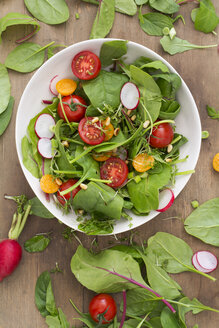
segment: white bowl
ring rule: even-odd
[[[45,195],[40,188],[39,180],[32,176],[30,172],[25,168],[22,161],[21,142],[22,138],[26,135],[26,130],[30,120],[46,106],[41,103],[41,99],[51,99],[51,94],[49,90],[49,82],[54,75],[58,75],[62,77],[73,77],[71,66],[72,58],[79,52],[85,50],[90,50],[98,55],[102,44],[108,40],[114,39],[99,39],[95,40],[89,40],[77,43],[61,51],[42,65],[33,76],[27,85],[24,91],[19,104],[16,120],[16,144],[19,161],[25,176],[35,194],[46,207],[54,216],[67,225],[79,231],[75,215],[71,213],[67,215],[62,212],[62,210],[57,207],[53,201],[47,202]],[[180,148],[180,157],[183,158],[189,155],[188,160],[178,165],[179,171],[185,171],[194,169],[196,165],[199,155],[201,143],[201,124],[197,108],[193,97],[183,79],[182,84],[177,94],[177,99],[181,106],[181,110],[176,119],[176,131],[188,138],[188,142]],[[142,45],[128,41],[128,50],[126,63],[131,63],[137,58],[141,56],[145,56],[155,60],[160,60],[164,62],[171,72],[177,73],[173,67],[169,63],[156,53]],[[132,229],[137,227],[147,222],[159,214],[157,211],[151,211],[148,216],[138,216],[131,214],[133,218],[132,223]],[[176,176],[176,182],[173,190],[176,197],[180,193],[187,183],[191,175]],[[129,226],[130,222],[122,219],[115,224],[114,230],[113,234],[121,233],[131,229]]]

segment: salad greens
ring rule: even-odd
[[[11,96],[7,107],[4,111],[4,112],[0,114],[0,136],[2,135],[8,126],[8,125],[10,122],[12,114],[14,102],[14,98]]]
[[[25,241],[24,246],[24,248],[27,252],[32,253],[37,252],[41,252],[45,250],[49,244],[51,240],[51,239],[48,234],[38,234],[29,239],[30,240]]]
[[[180,76],[169,72],[168,68],[160,61],[153,61],[148,58],[140,57],[132,64],[128,65],[124,64],[122,56],[127,53],[127,41],[117,41],[104,42],[100,52],[100,59],[106,65],[111,64],[115,59],[118,63],[118,71],[101,70],[96,78],[81,82],[76,90],[76,94],[82,94],[88,104],[85,115],[99,121],[108,119],[116,133],[112,134],[111,139],[95,145],[88,144],[81,138],[79,121],[79,135],[77,122],[64,122],[57,113],[57,106],[60,106],[61,97],[54,98],[52,104],[46,107],[30,121],[27,130],[28,135],[23,138],[22,143],[23,162],[25,166],[36,178],[40,178],[44,175],[49,174],[56,178],[61,179],[62,183],[75,178],[75,183],[60,192],[61,198],[80,187],[83,188],[62,205],[57,199],[57,205],[67,212],[74,210],[79,216],[83,215],[83,221],[79,223],[79,229],[89,234],[104,234],[113,232],[113,224],[122,217],[132,221],[127,209],[138,215],[147,215],[152,210],[156,210],[159,205],[159,192],[175,180],[176,166],[170,162],[179,159],[179,149],[187,140],[184,136],[174,133],[173,138],[173,144],[170,150],[165,147],[161,148],[151,147],[149,140],[153,129],[162,123],[169,124],[174,124],[173,120],[180,111],[180,105],[176,99],[176,93],[181,84]],[[101,174],[102,163],[98,161],[98,156],[105,156],[104,162],[107,158],[119,158],[121,153],[124,157],[123,162],[127,159],[129,175],[124,184],[115,189],[108,185],[111,179],[104,179]],[[53,157],[49,159],[44,158],[40,155],[37,145],[39,139],[35,132],[35,123],[39,116],[44,113],[54,116],[56,124],[53,128],[54,134],[52,145]],[[120,100],[121,87],[130,80],[138,87],[140,94],[139,104],[137,108],[131,111],[131,116]],[[147,172],[134,169],[132,163],[138,155],[147,153],[152,157],[154,163],[151,168],[146,168]],[[146,129],[143,123],[148,121]],[[68,147],[63,145],[67,141]]]
[[[113,0],[104,0],[100,1],[99,6],[96,17],[93,24],[90,36],[90,39],[92,39],[104,37],[109,33],[112,27],[114,21],[115,11],[115,1]]]
[[[8,106],[10,98],[10,96],[11,86],[7,69],[4,64],[1,64],[0,62],[0,114],[4,112]]]

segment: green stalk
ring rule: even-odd
[[[174,120],[170,120],[166,119],[167,120],[163,120],[155,122],[154,122],[152,127],[154,127],[163,123],[170,123],[174,124],[176,122]],[[145,134],[147,134],[145,133],[151,129],[151,126],[149,126],[149,127],[145,129],[142,135],[143,136]]]
[[[51,46],[51,45],[55,43],[55,41],[52,41],[52,42],[39,49],[39,50],[35,52],[25,59],[27,60],[33,56],[34,56],[38,53],[46,49]]]
[[[70,123],[66,115],[63,105],[61,94],[59,92],[58,99],[59,99],[62,111],[62,112],[67,123],[71,130],[72,132],[73,130],[73,128]]]
[[[191,174],[195,173],[195,170],[187,170],[189,171],[179,172],[175,173],[176,177],[178,175],[179,176],[180,175],[184,175]]]

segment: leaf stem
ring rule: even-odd
[[[126,316],[126,308],[127,310],[126,304],[127,306],[126,302],[127,304],[126,296],[126,292],[127,291],[123,290],[123,311],[121,320],[119,328],[122,328],[124,324]]]

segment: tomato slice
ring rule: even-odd
[[[101,62],[98,56],[95,54],[89,51],[83,51],[75,55],[75,56],[72,61],[72,66],[71,64],[73,74],[77,77],[82,80],[90,80],[94,78],[99,74],[101,67]]]
[[[58,109],[57,107],[58,114],[61,119],[65,120],[65,116],[66,114],[66,116],[69,122],[78,122],[85,116],[86,108],[85,106],[87,105],[85,100],[81,97],[76,95],[72,95],[64,97],[62,99],[63,108],[65,113],[65,115],[64,115],[63,112],[60,102],[58,105]],[[79,104],[83,104],[81,105],[77,105],[77,103]]]
[[[80,122],[78,128],[79,134],[82,140],[86,143],[91,145],[95,145],[99,144],[103,142],[105,138],[105,135],[101,128],[102,126],[100,121],[93,123],[92,124],[93,117],[84,117]]]
[[[153,127],[152,133],[149,140],[150,145],[155,148],[163,148],[168,146],[172,141],[174,136],[174,132],[172,126],[168,123],[162,123],[158,125]]]
[[[68,193],[63,196],[60,193],[65,190],[69,188],[75,184],[78,180],[76,179],[69,179],[61,185],[57,193],[57,198],[60,203],[64,206],[67,200],[72,199],[74,198],[77,193],[81,189],[80,186],[77,187],[72,191]]]
[[[128,167],[126,163],[122,160],[120,158],[112,157],[111,157],[103,164],[100,170],[100,173],[101,179],[106,180],[111,180],[112,182],[108,184],[111,188],[116,188],[120,186],[124,183],[127,178],[128,174]]]

